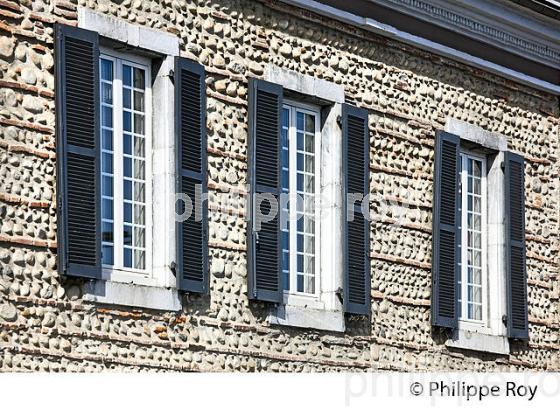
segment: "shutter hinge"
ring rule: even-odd
[[[335,293],[339,300],[341,304],[344,304],[344,294],[343,289],[342,287],[338,287],[335,292]]]
[[[505,161],[501,161],[500,166],[501,170],[504,171],[505,169]]]
[[[172,68],[167,75],[170,79],[173,84],[174,84],[174,71]]]
[[[172,261],[170,265],[170,268],[172,272],[175,276],[177,276],[177,272],[176,271],[177,265],[175,261]]]
[[[342,119],[341,115],[338,115],[336,119],[336,121],[340,128],[342,128]]]
[[[507,315],[502,315],[502,322],[507,328]]]

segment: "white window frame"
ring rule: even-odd
[[[290,283],[289,290],[284,290],[284,303],[291,305],[322,307],[319,301],[321,289],[321,230],[320,216],[321,170],[321,112],[320,107],[291,100],[286,98],[282,107],[290,111],[290,121],[288,134],[289,146],[289,194],[290,212],[288,221],[289,225],[290,262],[289,277]],[[315,253],[315,276],[314,293],[297,292],[297,208],[296,204],[297,192],[297,131],[296,124],[298,111],[315,117],[314,175],[315,233],[314,241]]]
[[[462,150],[460,154],[461,162],[461,256],[461,312],[459,320],[461,329],[478,330],[489,326],[488,318],[489,314],[489,297],[488,293],[489,283],[489,271],[487,262],[488,248],[488,223],[487,202],[488,198],[487,185],[487,158],[482,155],[476,154],[466,150]],[[481,176],[481,249],[482,253],[481,260],[482,267],[481,276],[482,299],[481,314],[481,320],[467,319],[468,310],[465,300],[467,294],[468,262],[468,239],[467,220],[468,206],[467,202],[468,198],[467,186],[468,182],[468,159],[478,160],[482,163]]]
[[[152,192],[153,188],[152,177],[153,173],[152,166],[152,112],[151,59],[130,53],[125,53],[104,47],[100,47],[99,65],[102,59],[112,60],[114,66],[113,71],[113,220],[114,235],[113,240],[114,265],[103,265],[102,279],[127,283],[132,282],[145,285],[154,285],[156,281],[152,267],[152,239],[153,235],[152,226],[153,213],[152,202]],[[122,234],[123,220],[123,166],[122,162],[123,154],[123,144],[122,139],[123,131],[122,114],[123,110],[122,95],[122,63],[145,70],[145,171],[145,187],[146,191],[145,202],[146,221],[145,234],[146,248],[145,269],[141,270],[133,268],[123,267],[122,256],[124,247]]]

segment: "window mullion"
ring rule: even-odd
[[[468,270],[468,237],[467,214],[468,181],[467,172],[467,163],[468,159],[465,155],[461,155],[461,227],[461,302],[461,318],[467,318],[468,292],[467,280]]]
[[[289,206],[290,224],[290,271],[289,275],[290,281],[290,292],[297,292],[297,204],[297,150],[296,119],[296,112],[295,107],[289,107],[289,114],[289,178],[290,208]]]
[[[115,174],[114,179],[114,194],[115,198],[114,205],[114,212],[115,260],[115,268],[120,269],[123,267],[123,150],[122,97],[122,60],[116,58],[116,74],[114,84],[114,111],[113,115],[114,135],[114,170]]]

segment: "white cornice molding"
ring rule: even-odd
[[[530,17],[528,13],[521,10],[514,4],[510,3],[505,7],[500,1],[464,0],[447,1],[439,0],[368,0],[372,2],[459,33],[480,41],[497,46],[507,51],[555,68],[560,66],[560,22],[555,26]]]

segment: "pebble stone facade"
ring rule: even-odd
[[[278,371],[282,372],[392,370],[499,371],[560,370],[560,283],[558,273],[559,223],[558,218],[560,194],[558,176],[559,102],[558,97],[273,0],[113,0],[0,0],[0,371]],[[182,55],[200,61],[206,68],[209,192],[210,296],[184,295],[181,313],[95,304],[82,300],[83,279],[60,277],[56,268],[55,131],[53,26],[56,21],[75,26],[79,6],[179,36]],[[370,319],[347,318],[345,334],[266,324],[267,305],[247,301],[246,222],[216,205],[217,199],[234,193],[247,179],[247,78],[262,76],[268,63],[343,85],[347,102],[369,109],[371,188],[375,218],[371,225],[372,311]],[[447,348],[441,335],[430,326],[432,182],[435,134],[450,116],[506,136],[511,149],[525,156],[527,262],[530,342],[512,342],[510,356]]]

